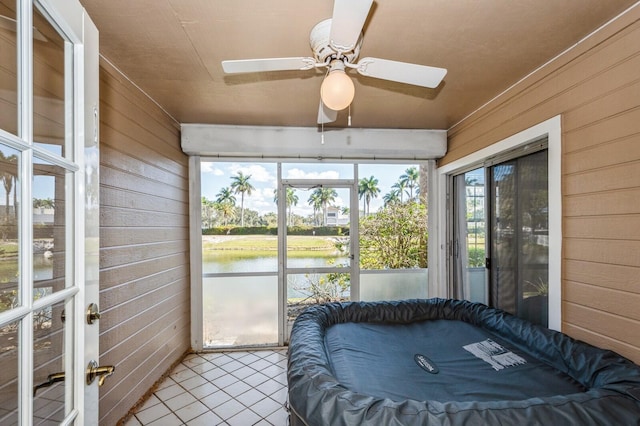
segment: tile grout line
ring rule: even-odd
[[[286,418],[285,406],[286,398],[286,381],[282,384],[282,374],[286,375],[286,354],[283,350],[247,350],[245,351],[216,352],[217,356],[210,358],[203,356],[209,354],[189,354],[176,366],[174,370],[164,381],[171,380],[171,384],[163,386],[152,394],[159,402],[134,413],[135,420],[142,425],[146,425],[137,415],[147,410],[152,409],[161,405],[180,421],[182,425],[187,425],[210,413],[227,425],[246,418],[253,417],[252,422],[257,418],[256,423],[274,424],[266,418],[277,417],[280,411],[282,419]],[[207,409],[186,422],[176,412],[198,403]],[[194,400],[174,410],[168,405],[169,400],[187,395]],[[212,408],[202,400],[219,392],[227,399]],[[232,408],[230,416],[222,416],[216,409],[232,402],[243,409],[236,411]],[[182,391],[164,399],[157,394],[163,390],[176,385]],[[191,391],[206,385],[211,385],[214,390],[201,397],[194,395]],[[248,404],[243,403],[241,397],[251,391],[258,393],[249,399],[260,398]],[[188,389],[183,383],[200,377],[203,382]],[[216,369],[221,370],[221,375],[210,380],[203,375]],[[242,384],[248,388],[238,392],[230,393],[228,388],[237,384]],[[232,381],[222,386],[213,382],[223,377],[230,377]],[[258,374],[262,375],[258,379],[263,381],[253,385],[245,381]],[[252,372],[246,371],[240,374],[250,373],[241,379],[233,374],[248,367]],[[188,376],[180,381],[174,378],[184,371],[189,371]],[[260,414],[254,407],[262,403],[267,411]],[[151,423],[162,420],[163,415],[154,419]],[[260,363],[261,368],[257,369],[253,367],[256,363]],[[223,369],[226,364],[232,370]],[[264,374],[268,369],[272,370],[269,374]],[[235,362],[239,365],[229,365]],[[192,368],[199,368],[200,372]]]

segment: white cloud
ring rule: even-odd
[[[334,203],[333,201],[333,205],[337,206],[338,207],[342,207],[346,206],[346,204],[341,197],[336,197]]]
[[[261,189],[263,199],[269,200],[273,203],[274,196],[275,194],[274,193],[275,187],[266,187]]]
[[[339,179],[339,171],[306,172],[297,168],[293,168],[288,171],[286,178],[291,179]]]
[[[259,182],[273,182],[273,186],[275,187],[275,183],[276,177],[269,172],[266,168],[261,165],[256,164],[248,165],[233,163],[228,168],[230,172],[234,175],[241,171],[245,175],[250,175],[251,177],[250,181]]]
[[[217,168],[214,168],[212,163],[206,162],[201,162],[201,173],[203,173],[212,174],[216,176],[220,176],[224,175],[224,173],[221,169]]]

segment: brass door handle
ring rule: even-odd
[[[112,375],[115,371],[115,366],[98,366],[97,361],[91,360],[87,366],[86,381],[87,385],[92,384],[96,377],[99,377],[98,382],[98,386],[102,386],[106,378]]]
[[[59,372],[48,375],[47,381],[46,381],[35,386],[34,387],[33,396],[35,397],[38,390],[39,389],[51,386],[55,383],[60,382],[65,380],[65,373],[63,372]]]

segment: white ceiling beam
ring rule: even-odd
[[[424,160],[441,158],[447,152],[447,134],[445,130],[399,129],[361,129],[357,128],[327,129],[322,133],[317,127],[278,127],[194,124],[181,124],[181,148],[186,154],[207,157],[234,158],[293,159],[360,160]]]

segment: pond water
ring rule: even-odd
[[[203,273],[235,273],[258,272],[272,272],[277,273],[278,269],[278,260],[277,256],[265,256],[245,258],[234,258],[227,256],[222,257],[204,252],[203,255]],[[346,264],[349,260],[345,257],[289,257],[287,263],[288,268],[294,267],[297,268],[331,266],[329,261],[335,261],[335,265],[339,265]]]

